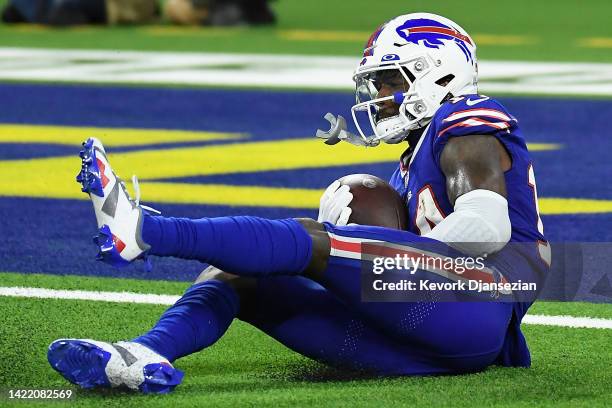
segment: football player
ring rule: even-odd
[[[351,192],[335,182],[323,194],[318,221],[307,219],[270,220],[256,217],[231,217],[188,219],[160,217],[130,198],[120,180],[114,173],[101,142],[90,138],[81,153],[82,168],[77,179],[92,199],[99,229],[96,241],[100,259],[117,267],[153,255],[195,259],[211,264],[176,304],[169,308],[150,331],[132,340],[112,343],[83,339],[58,339],[49,346],[48,362],[68,380],[85,388],[123,385],[142,392],[168,392],[181,382],[183,373],[172,365],[177,358],[205,349],[221,337],[235,317],[249,323],[295,351],[332,366],[372,372],[379,375],[414,375],[455,374],[479,371],[492,364],[527,367],[531,358],[519,325],[532,300],[475,302],[363,302],[361,295],[361,263],[371,243],[401,252],[438,244],[455,253],[477,256],[498,253],[489,260],[492,267],[483,279],[541,283],[547,269],[547,248],[538,212],[533,167],[516,119],[498,101],[477,93],[477,65],[474,40],[451,20],[433,14],[419,13],[400,16],[380,26],[370,38],[354,76],[357,88],[357,102],[351,111],[360,135],[348,133],[343,118],[327,115],[333,129],[317,134],[331,144],[343,141],[371,146],[381,143],[409,143],[390,182],[406,201],[410,220],[409,232],[362,225],[346,225],[350,215]],[[434,279],[440,271],[423,269],[408,278],[413,280]],[[527,243],[520,251],[504,252],[509,241]]]

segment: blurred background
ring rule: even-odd
[[[96,252],[90,241],[95,225],[87,200],[74,181],[78,166],[75,156],[83,139],[93,135],[103,139],[118,173],[128,180],[135,173],[141,178],[142,200],[167,214],[195,217],[245,213],[270,217],[315,216],[321,190],[333,180],[348,173],[365,172],[388,179],[404,146],[385,146],[369,150],[348,146],[327,146],[312,138],[317,128],[327,127],[322,115],[329,111],[348,117],[353,100],[351,75],[369,35],[383,22],[399,14],[420,11],[439,13],[461,24],[477,41],[482,93],[499,98],[518,119],[532,151],[545,230],[551,241],[609,241],[612,237],[612,184],[605,180],[612,170],[608,156],[611,146],[608,121],[612,113],[612,28],[609,23],[610,4],[604,1],[516,1],[503,7],[487,1],[307,1],[166,1],[0,0],[5,21],[0,28],[0,270],[14,274],[65,274],[182,280],[192,280],[202,268],[200,264],[157,259],[153,273],[146,274],[139,265],[119,272],[91,261]],[[603,279],[600,273],[592,279],[593,286]]]
[[[126,21],[116,23],[111,27],[79,27],[68,30],[45,30],[41,27],[15,26],[4,25],[0,31],[2,44],[9,46],[127,50],[206,51],[228,52],[289,53],[357,56],[366,40],[379,24],[395,16],[417,11],[427,11],[447,16],[462,25],[477,40],[480,59],[548,61],[589,61],[610,62],[610,44],[609,3],[604,0],[594,0],[578,3],[569,0],[536,2],[525,0],[518,0],[505,7],[483,0],[455,2],[417,0],[406,3],[389,0],[372,1],[354,0],[349,3],[338,0],[312,0],[306,3],[295,0],[244,1],[195,0],[195,4],[219,4],[257,4],[256,9],[267,8],[274,17],[275,22],[254,27],[245,26],[249,21],[236,22],[227,29],[221,29],[217,26],[200,28],[195,20],[192,25],[180,27],[170,21],[165,12],[168,1],[138,0],[12,0],[12,3],[25,3],[31,5],[75,2],[90,5],[100,2],[97,8],[104,14],[107,8],[120,9],[122,4],[133,16],[142,4],[158,5],[156,18],[155,7],[144,7],[153,15],[144,26]],[[3,9],[11,1],[0,0]]]

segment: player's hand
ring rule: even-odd
[[[340,226],[346,226],[352,211],[349,205],[353,198],[353,196],[348,185],[341,185],[337,179],[329,186],[327,188],[321,197],[318,217],[317,222],[328,222]]]

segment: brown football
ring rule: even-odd
[[[375,176],[366,174],[353,174],[342,177],[340,180],[341,185],[348,185],[353,196],[353,199],[350,205],[352,212],[348,222],[364,225],[380,226],[397,229],[408,230],[408,219],[406,206],[400,195],[385,181]]]

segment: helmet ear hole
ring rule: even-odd
[[[449,74],[435,81],[436,84],[442,86],[442,87],[446,87],[455,77],[455,75],[451,74]]]
[[[408,110],[408,105],[405,105],[404,109],[406,110],[404,111],[406,115],[409,120],[413,120],[417,118],[409,112],[411,111]]]
[[[404,73],[408,78],[409,79],[411,84],[412,84],[415,82],[416,78],[408,68],[404,66],[401,67],[401,68]]]

